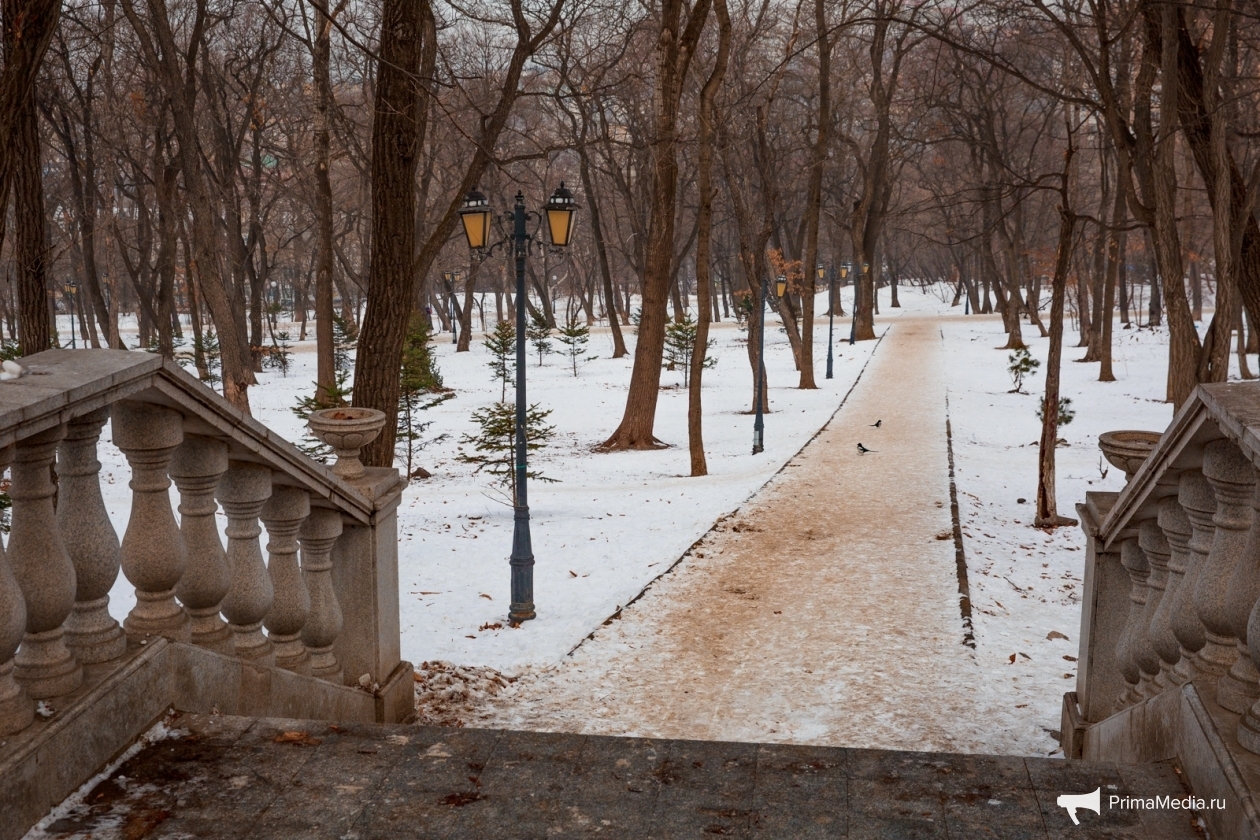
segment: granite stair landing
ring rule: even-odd
[[[37,838],[183,838],[273,840],[400,838],[707,838],[711,837],[820,838],[1121,838],[1174,840],[1202,837],[1189,812],[1108,810],[1107,794],[1186,797],[1176,770],[1169,764],[1122,766],[1090,762],[743,743],[640,739],[549,733],[184,715],[169,720],[174,736],[150,744],[95,784],[78,805],[65,804]],[[1075,828],[1055,801],[1060,794],[1087,792],[1102,787],[1103,813],[1080,812],[1081,827]]]

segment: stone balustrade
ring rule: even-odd
[[[1067,756],[1119,761],[1181,760],[1194,791],[1219,788],[1249,826],[1222,821],[1221,836],[1260,836],[1260,789],[1252,791],[1250,778],[1260,779],[1260,538],[1260,389],[1255,384],[1200,385],[1163,433],[1114,432],[1099,442],[1109,460],[1126,471],[1127,483],[1120,493],[1091,492],[1078,508],[1088,539],[1077,686],[1064,697],[1063,744]]]
[[[231,692],[206,682],[204,690],[250,708],[249,695],[283,683],[292,716],[322,716],[331,708],[359,708],[336,692],[362,693],[361,683],[379,687],[367,703],[381,720],[400,720],[411,710],[411,668],[399,654],[395,512],[403,484],[396,469],[372,469],[348,482],[232,407],[176,366],[144,353],[54,350],[23,359],[27,375],[0,384],[0,472],[9,468],[12,505],[7,545],[0,546],[0,737],[32,729],[37,699],[71,705],[125,671],[145,647],[187,646],[188,655],[171,661],[202,663],[207,672],[178,675],[185,697],[213,672],[240,675]],[[130,506],[121,540],[103,501],[98,444],[104,433],[123,454],[130,468]],[[111,613],[109,595],[121,572],[135,592],[135,606],[126,616]],[[292,707],[309,697],[310,712]]]

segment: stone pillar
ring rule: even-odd
[[[196,645],[229,655],[235,654],[234,636],[220,616],[220,607],[229,590],[230,580],[226,555],[220,537],[216,520],[217,505],[214,496],[221,478],[228,468],[228,445],[223,441],[197,435],[187,435],[172,457],[170,474],[180,493],[180,528],[187,554],[187,567],[176,589],[176,594],[191,618],[191,640]]]
[[[184,542],[172,509],[169,493],[170,481],[167,472],[172,455],[183,439],[182,417],[176,410],[149,403],[122,401],[114,404],[112,430],[114,442],[127,458],[134,474],[130,484],[133,494],[131,513],[122,543],[122,568],[127,578],[136,588],[137,603],[124,623],[128,636],[138,641],[157,635],[185,643],[192,639],[189,617],[175,599],[175,588],[184,573],[186,558]]]
[[[1166,592],[1168,578],[1169,546],[1155,518],[1140,522],[1138,543],[1149,565],[1150,573],[1147,582],[1145,607],[1141,620],[1141,643],[1135,649],[1141,674],[1138,691],[1142,697],[1151,697],[1160,693],[1169,686],[1161,681],[1161,658],[1155,647],[1155,616]]]
[[[65,625],[66,642],[81,664],[106,662],[122,655],[126,648],[126,634],[108,611],[109,593],[117,578],[121,565],[120,543],[104,504],[99,483],[100,463],[97,459],[97,446],[102,428],[110,415],[109,407],[104,407],[70,421],[58,455],[58,488],[57,521],[63,543],[75,569],[76,593],[74,608]]]
[[[1260,513],[1260,483],[1256,483],[1251,497],[1252,517],[1241,559],[1228,586],[1225,606],[1233,632],[1237,639],[1238,657],[1228,673],[1218,681],[1216,699],[1219,705],[1235,713],[1244,714],[1260,697],[1260,674],[1251,656],[1249,644],[1249,629],[1252,612],[1260,598]]]
[[[299,531],[298,538],[301,545],[301,570],[310,598],[310,614],[302,630],[302,640],[311,655],[311,675],[339,685],[343,683],[344,675],[333,649],[343,626],[343,616],[332,582],[332,548],[342,532],[341,514],[334,510],[317,508],[312,510]]]
[[[264,563],[258,537],[262,533],[257,519],[272,491],[271,470],[264,466],[245,462],[231,462],[218,487],[217,497],[228,518],[228,544],[226,552],[231,581],[228,593],[222,605],[222,611],[235,635],[236,656],[270,665],[274,664],[273,643],[262,633],[262,623],[271,608],[274,597],[273,585]]]
[[[1145,612],[1147,583],[1151,569],[1135,537],[1124,540],[1121,546],[1121,562],[1130,579],[1128,615],[1121,639],[1117,644],[1116,657],[1127,687],[1116,702],[1116,709],[1122,709],[1142,699],[1137,689],[1142,674],[1139,664],[1140,650],[1145,640],[1142,618]]]
[[[20,587],[10,568],[4,549],[0,546],[0,737],[21,731],[34,721],[34,703],[19,683],[13,677],[14,666],[13,657],[22,640],[26,625],[26,612],[25,603]],[[13,458],[13,447],[6,447],[0,451],[0,473],[6,468]]]
[[[1217,440],[1204,447],[1203,472],[1215,493],[1216,507],[1212,522],[1214,526],[1211,547],[1196,582],[1194,601],[1197,614],[1205,629],[1205,642],[1192,663],[1196,677],[1216,680],[1225,675],[1237,659],[1237,640],[1226,604],[1230,582],[1242,556],[1252,516],[1250,502],[1255,482],[1255,472],[1250,462],[1231,440]]]
[[[274,650],[276,666],[308,676],[312,673],[312,662],[301,636],[311,610],[311,601],[299,567],[297,535],[310,510],[309,494],[303,489],[287,486],[276,486],[263,508],[261,516],[268,533],[268,569],[275,594],[274,602],[264,621]]]
[[[10,495],[13,503],[8,558],[25,600],[26,612],[26,633],[14,661],[14,675],[31,697],[38,699],[60,696],[78,688],[82,682],[82,668],[66,645],[63,626],[74,605],[76,586],[74,567],[59,536],[53,502],[56,490],[51,480],[51,469],[58,444],[67,432],[63,424],[18,442],[13,463]]]
[[[397,510],[403,486],[396,470],[368,469],[367,479],[359,484],[374,501],[375,511],[370,525],[344,522],[342,534],[333,547],[333,582],[344,617],[344,627],[335,644],[336,655],[344,670],[346,681],[354,685],[364,673],[383,685],[401,660],[400,642],[397,555]]]
[[[1154,618],[1156,629],[1153,638],[1154,647],[1160,658],[1161,682],[1171,686],[1180,685],[1182,681],[1174,670],[1182,657],[1182,644],[1175,632],[1174,622],[1175,610],[1184,590],[1184,578],[1190,562],[1188,543],[1192,530],[1189,520],[1176,496],[1160,499],[1157,521],[1169,545],[1168,580],[1164,596]]]
[[[1175,669],[1177,685],[1192,679],[1195,674],[1192,664],[1195,655],[1206,643],[1205,631],[1195,605],[1195,594],[1197,581],[1211,547],[1214,529],[1212,519],[1215,513],[1216,502],[1212,489],[1201,472],[1189,470],[1181,476],[1178,500],[1190,523],[1191,533],[1188,543],[1188,564],[1177,597],[1172,620],[1174,632],[1182,646],[1181,657]]]

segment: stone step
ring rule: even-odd
[[[1130,766],[1050,759],[906,752],[789,745],[642,739],[536,732],[321,722],[183,714],[169,720],[174,736],[151,743],[95,784],[85,796],[62,805],[46,828],[33,830],[29,838],[183,838],[259,840],[442,838],[763,838],[1120,838],[1171,840],[1202,837],[1191,811],[1108,808],[1108,796],[1186,798],[1177,770],[1169,764]],[[1090,792],[1100,787],[1102,814],[1079,810],[1080,827],[1073,826],[1057,796]]]

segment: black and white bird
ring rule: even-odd
[[[869,452],[876,452],[876,450],[872,450],[867,448],[862,444],[858,441],[857,446],[859,453],[863,455]]]
[[[876,421],[876,423],[870,425],[875,428],[880,428],[882,424],[882,419]]]

